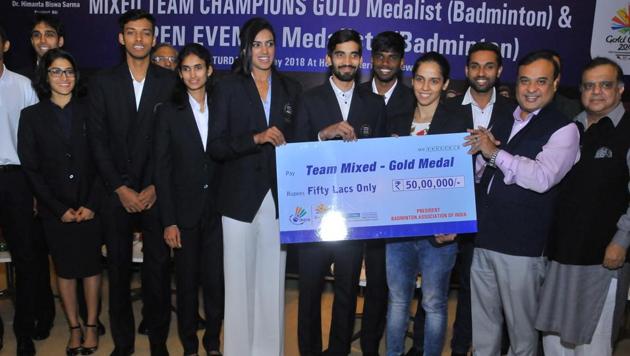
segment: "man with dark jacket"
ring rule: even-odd
[[[409,136],[415,105],[415,98],[412,90],[402,83],[402,67],[404,63],[404,54],[405,42],[401,35],[392,31],[388,31],[379,34],[371,40],[372,58],[372,79],[360,85],[359,89],[363,92],[376,94],[383,97],[386,107],[386,135]],[[365,270],[367,283],[365,289],[363,314],[361,326],[361,349],[364,355],[378,355],[379,344],[384,332],[388,295],[385,266],[385,239],[371,239],[365,241]]]
[[[579,158],[579,133],[577,127],[550,104],[557,89],[558,65],[548,53],[540,51],[528,54],[519,61],[516,94],[519,106],[513,111],[513,120],[502,120],[495,122],[490,130],[482,127],[472,130],[467,142],[473,154],[479,153],[476,164],[477,177],[482,181],[478,215],[478,229],[471,271],[471,285],[473,344],[476,353],[480,355],[496,355],[500,353],[503,316],[506,322],[511,345],[510,353],[522,355],[537,355],[539,335],[533,326],[538,306],[538,297],[545,271],[545,259],[543,255],[553,214],[553,208],[557,191],[556,186]]]
[[[298,107],[295,137],[297,141],[312,141],[338,139],[352,141],[361,138],[384,136],[385,110],[383,99],[372,93],[359,91],[355,81],[361,61],[361,37],[355,30],[338,30],[330,37],[327,48],[326,60],[332,71],[332,76],[322,85],[314,88],[304,94]],[[359,241],[339,241],[332,243],[321,242],[301,245],[299,252],[299,275],[298,342],[301,355],[317,355],[322,353],[321,328],[321,297],[324,275],[333,261],[335,264],[335,292],[330,339],[327,355],[346,355],[350,353],[350,346],[354,323],[357,293],[363,253],[363,243]]]
[[[108,263],[110,318],[111,329],[115,347],[113,355],[130,355],[134,349],[134,323],[130,295],[130,285],[133,233],[135,228],[141,230],[143,238],[142,294],[152,355],[167,355],[166,343],[170,320],[170,252],[162,237],[162,231],[156,207],[157,198],[153,180],[152,145],[154,126],[154,115],[158,106],[170,97],[175,77],[172,72],[152,64],[149,55],[151,48],[155,43],[155,21],[153,16],[141,10],[131,10],[119,17],[120,31],[118,40],[125,50],[125,62],[113,68],[104,70],[92,78],[89,92],[91,111],[88,121],[88,131],[95,162],[108,193],[102,204],[102,216]]]

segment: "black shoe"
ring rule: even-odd
[[[379,356],[379,353],[377,352],[363,352],[362,355],[365,356]]]
[[[420,349],[416,347],[412,347],[405,355],[406,356],[422,356],[423,354],[423,349]]]
[[[97,325],[84,324],[86,329],[90,328],[95,329],[97,335],[96,340],[96,344],[92,346],[87,346],[81,345],[81,354],[84,355],[90,355],[96,352],[98,349],[99,340],[98,339],[98,329]]]
[[[150,346],[150,350],[151,356],[167,356],[169,355],[168,350],[166,346],[166,344],[151,344]]]
[[[111,356],[128,356],[132,355],[135,351],[134,348],[124,349],[126,348],[120,348],[116,347],[112,352],[110,355]]]
[[[72,347],[67,346],[66,349],[66,355],[69,356],[73,356],[80,355],[82,351],[82,347],[79,343],[79,346],[71,348]],[[72,333],[76,331],[77,331],[81,334],[82,334],[80,325],[75,325],[77,326],[71,326],[69,327],[70,333],[70,339],[68,343],[70,343],[72,339]],[[80,339],[82,340],[84,335],[80,335]]]
[[[38,322],[35,328],[34,332],[32,336],[32,340],[40,341],[48,338],[53,325],[51,324],[53,323],[40,323]]]
[[[148,335],[149,330],[145,323],[145,322],[144,318],[140,323],[138,327],[138,333],[142,335]]]
[[[17,356],[34,356],[35,354],[35,348],[32,339],[27,337],[18,337],[17,344]]]

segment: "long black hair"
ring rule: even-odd
[[[79,84],[80,77],[78,67],[75,59],[68,51],[58,48],[48,50],[40,60],[35,75],[35,79],[32,84],[40,99],[50,98],[52,94],[50,84],[48,80],[48,70],[49,68],[55,60],[60,58],[65,59],[70,63],[75,73],[75,84],[72,92],[73,96],[82,96],[85,92]]]
[[[246,75],[251,75],[252,59],[252,49],[255,38],[258,33],[264,30],[269,30],[271,33],[275,43],[276,36],[272,26],[265,18],[255,17],[244,23],[240,31],[239,37],[240,41],[239,54],[232,67],[233,74],[234,73]],[[272,64],[272,70],[275,70],[275,64]]]
[[[188,43],[178,52],[178,63],[176,68],[177,74],[181,73],[182,62],[190,55],[194,55],[200,58],[206,64],[207,68],[212,67],[213,59],[211,52],[203,46],[197,43]],[[187,89],[183,81],[180,77],[174,89],[172,100],[180,109],[186,106],[188,102],[188,98]],[[208,98],[211,94],[213,85],[212,76],[207,79],[205,87]]]

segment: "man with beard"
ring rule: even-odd
[[[308,91],[302,97],[297,111],[295,139],[299,141],[321,141],[337,139],[352,141],[362,138],[379,137],[385,135],[385,109],[383,99],[373,93],[360,91],[356,83],[357,73],[362,60],[361,54],[362,48],[360,36],[355,30],[345,29],[335,32],[330,38],[327,45],[326,62],[332,70],[332,76],[323,84]],[[355,315],[357,293],[363,252],[363,243],[359,241],[340,241],[304,244],[299,247],[299,275],[298,340],[301,355],[318,355],[322,354],[321,305],[321,296],[325,274],[329,270],[331,263],[335,263],[334,299],[329,344],[326,355],[349,355]]]
[[[109,284],[110,324],[115,347],[113,355],[131,355],[134,349],[134,322],[130,296],[130,285],[133,232],[137,229],[143,233],[142,296],[152,355],[167,355],[166,343],[170,320],[170,252],[162,237],[162,228],[159,221],[153,177],[152,142],[155,109],[170,98],[175,79],[174,73],[151,63],[149,53],[155,42],[155,18],[143,10],[130,10],[119,18],[120,32],[117,37],[125,52],[125,61],[116,67],[104,70],[92,78],[89,95],[91,111],[87,124],[94,160],[109,194],[103,199],[101,216],[104,228],[104,238],[108,253],[107,259]]]
[[[405,44],[403,37],[399,33],[388,31],[379,34],[371,40],[373,76],[371,80],[361,84],[359,88],[362,92],[378,94],[383,97],[386,107],[386,135],[405,136],[409,134],[415,106],[415,98],[412,90],[403,84],[401,79]],[[380,341],[385,329],[385,318],[387,311],[388,292],[387,287],[385,265],[385,239],[370,239],[365,242],[365,264],[367,284],[365,289],[363,315],[361,326],[361,349],[364,355],[377,355]]]
[[[457,131],[482,127],[490,128],[499,120],[509,119],[516,105],[508,99],[496,93],[495,85],[502,71],[502,57],[499,49],[495,44],[487,42],[479,42],[470,47],[465,68],[465,73],[469,87],[465,94],[448,100],[447,105],[450,115],[436,118],[432,126],[432,130],[442,126],[457,127]],[[472,343],[471,299],[470,290],[470,269],[473,256],[474,234],[460,234],[458,237],[459,251],[456,265],[456,269],[459,280],[458,301],[455,321],[453,327],[453,337],[451,341],[452,355],[466,355]],[[409,355],[422,354],[418,352]]]

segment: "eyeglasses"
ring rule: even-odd
[[[61,76],[65,74],[66,78],[74,78],[76,74],[75,70],[71,68],[63,69],[55,67],[48,69],[48,73],[54,78],[58,78],[63,77]]]
[[[177,62],[177,57],[173,56],[154,56],[152,59],[154,63],[169,62],[173,64],[176,64]]]
[[[613,81],[602,81],[600,82],[586,82],[582,83],[580,87],[581,87],[582,91],[591,91],[595,89],[595,87],[597,87],[601,90],[608,91],[614,89],[615,86],[617,86],[617,82]]]

